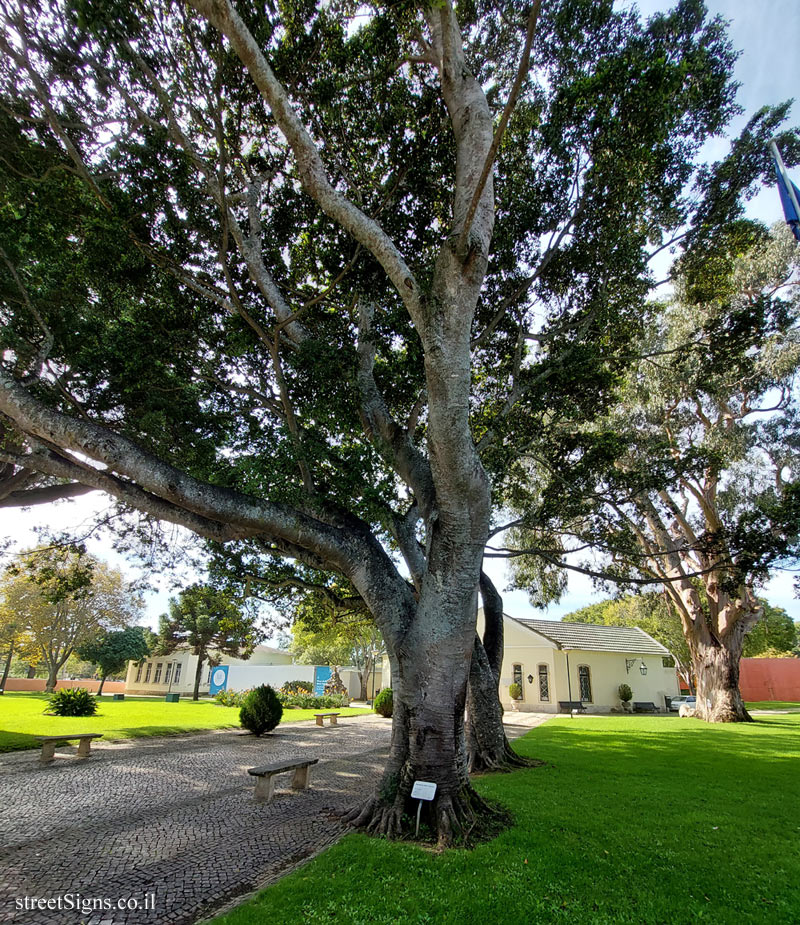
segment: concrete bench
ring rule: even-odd
[[[558,704],[560,712],[569,713],[573,712],[586,713],[586,706],[580,701],[559,701]]]
[[[255,802],[270,802],[274,794],[274,776],[287,771],[294,770],[294,774],[291,785],[293,789],[307,789],[310,785],[310,767],[317,763],[319,759],[298,760],[272,764],[248,769],[248,773],[257,778],[255,792]]]
[[[633,702],[633,713],[656,713],[660,712],[660,708],[656,706],[653,702]]]
[[[320,726],[324,726],[324,718],[328,716],[330,725],[338,725],[337,718],[341,713],[336,712],[331,712],[327,713],[314,713],[316,725]]]
[[[90,754],[91,739],[103,737],[101,733],[94,733],[92,734],[59,735],[53,736],[36,736],[34,737],[42,743],[42,749],[40,760],[43,763],[48,763],[54,760],[56,744],[75,740],[79,740],[77,755],[80,758],[88,758]]]

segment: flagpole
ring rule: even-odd
[[[793,185],[789,176],[777,145],[776,140],[771,139],[768,146],[773,154],[780,173],[784,181],[785,187],[799,219],[800,217],[800,206]]]

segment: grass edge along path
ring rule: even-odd
[[[339,923],[366,925],[511,922],[602,923],[712,922],[717,923],[796,923],[800,902],[800,804],[796,770],[800,756],[800,716],[764,717],[752,724],[712,726],[693,719],[662,717],[555,718],[514,743],[520,753],[548,761],[547,767],[476,778],[479,792],[508,806],[517,823],[498,838],[469,852],[457,849],[439,855],[419,846],[351,835],[238,908],[213,920],[216,925]]]
[[[100,742],[142,737],[173,735],[239,727],[239,707],[226,707],[209,700],[203,701],[180,700],[176,703],[166,703],[162,698],[127,698],[122,702],[101,696],[97,714],[89,717],[61,717],[43,715],[48,703],[48,695],[25,692],[8,692],[0,698],[0,753],[4,753],[42,747],[34,736],[95,732],[104,733]],[[312,720],[318,710],[284,709],[282,723]],[[372,713],[368,708],[343,708],[337,711],[344,717]]]

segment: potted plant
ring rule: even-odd
[[[631,687],[627,683],[622,683],[618,689],[618,694],[621,704],[623,712],[630,712],[631,710],[630,702],[633,695]]]
[[[522,699],[522,689],[520,684],[514,681],[509,687],[509,694],[512,700],[512,706],[514,710],[518,710],[518,704]]]

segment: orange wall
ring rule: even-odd
[[[34,679],[8,678],[5,685],[5,690],[10,692],[15,691],[29,691],[40,692],[45,690],[46,680],[38,678]],[[92,679],[83,680],[57,680],[56,689],[79,687],[85,688],[92,692],[97,692],[100,681]],[[103,689],[103,693],[124,693],[126,689],[125,681],[106,681]]]
[[[740,688],[744,701],[793,701],[800,702],[800,658],[743,658],[740,663]]]

